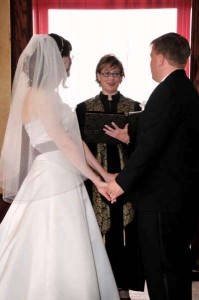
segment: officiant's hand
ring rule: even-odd
[[[118,127],[116,123],[113,122],[111,123],[113,127],[106,125],[105,126],[103,129],[105,133],[106,134],[124,143],[129,144],[130,140],[130,138],[128,132],[128,126],[129,124],[127,123],[124,128],[122,128]]]

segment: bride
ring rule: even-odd
[[[66,103],[64,95],[67,72],[65,65],[63,52],[66,40],[58,36],[57,40],[48,35],[34,35],[20,57],[15,75],[12,92],[12,102],[0,162],[0,177],[5,201],[13,202],[0,226],[0,300],[118,300],[119,298],[115,282],[94,214],[84,184],[86,178],[91,179],[98,189],[109,200],[109,196],[104,193],[105,182],[101,181],[99,174],[107,183],[114,176],[106,172],[97,162],[81,139],[75,113],[71,109]],[[24,145],[24,138],[27,133],[28,137]]]

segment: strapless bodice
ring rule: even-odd
[[[33,146],[47,142],[51,140],[46,129],[45,128],[40,119],[34,119],[34,120],[30,122],[25,124],[25,128],[28,134],[30,140],[30,144]],[[75,126],[76,122],[76,116],[75,114],[70,108],[67,104],[62,103],[60,106],[59,113],[59,120],[60,122],[67,132],[72,132],[72,130]]]

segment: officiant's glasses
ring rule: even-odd
[[[99,74],[103,75],[105,77],[111,77],[111,76],[115,78],[119,78],[123,75],[121,73],[117,72],[103,72]]]

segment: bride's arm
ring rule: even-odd
[[[83,144],[83,145],[86,158],[87,162],[91,168],[95,170],[98,174],[100,174],[103,179],[107,182],[109,182],[115,179],[116,175],[117,174],[112,174],[107,172],[97,160],[93,155],[88,147],[84,141]]]
[[[91,180],[101,194],[108,200],[112,202],[115,202],[115,200],[112,200],[109,195],[105,192],[105,188],[107,184],[107,183],[102,181],[98,175],[92,170],[92,166],[101,176],[106,176],[107,173],[92,155],[90,151],[86,150],[86,160],[79,150],[76,143],[74,143],[70,136],[66,132],[63,127],[57,124],[57,126],[48,130],[49,135],[64,154],[67,158],[76,168],[78,170],[84,175]],[[87,165],[87,158],[89,159],[89,163]]]

